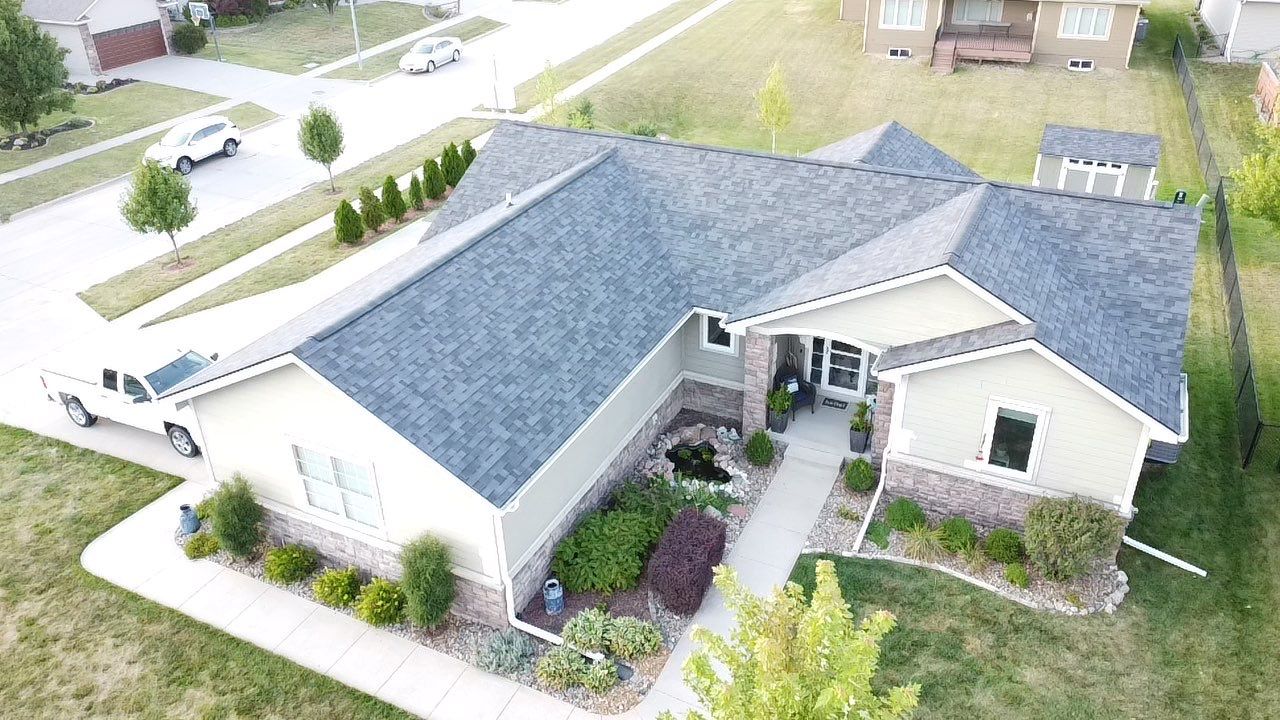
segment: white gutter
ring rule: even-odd
[[[564,644],[563,638],[555,634],[520,620],[516,615],[512,588],[513,584],[509,569],[505,547],[505,539],[501,524],[501,515],[493,514],[494,531],[499,567],[499,579],[503,582],[505,602],[509,624],[518,629],[557,646]]]
[[[1202,577],[1207,577],[1207,571],[1133,539],[1127,535],[1122,538],[1123,544],[1127,545],[1182,569]]]
[[[872,498],[855,539],[854,548],[854,552],[860,552],[863,543],[873,517],[875,510],[879,503],[884,486],[883,473],[884,475],[883,464],[882,460],[882,471],[880,481]]]

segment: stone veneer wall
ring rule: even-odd
[[[899,497],[906,497],[919,503],[925,510],[944,515],[960,515],[982,525],[1011,527],[1021,530],[1026,511],[1040,497],[924,468],[897,460],[889,459],[883,464],[884,496],[881,502],[885,504]]]
[[[102,73],[100,61],[93,38],[87,23],[79,26],[80,36],[85,48],[87,59],[91,73],[98,75]]]
[[[715,416],[721,418],[741,421],[744,394],[743,390],[686,379],[681,384],[680,392],[683,393],[682,408]]]
[[[876,407],[873,419],[874,423],[871,441],[871,463],[877,467],[882,467],[884,453],[887,447],[888,438],[892,417],[895,388],[893,383],[880,381],[876,397]]]
[[[162,34],[164,41],[167,54],[173,54],[174,52],[171,39],[173,30],[172,21],[167,7],[159,7],[158,13]]]
[[[767,421],[766,396],[770,388],[775,365],[776,344],[773,337],[748,330],[745,339],[744,364],[744,387],[742,405],[742,435],[748,438],[753,431],[765,429]]]
[[[264,507],[264,523],[269,539],[275,544],[298,543],[316,550],[322,564],[331,567],[353,566],[370,575],[398,580],[403,574],[398,551],[365,542],[325,528],[299,517]],[[457,615],[497,627],[507,626],[504,594],[500,587],[492,587],[455,575],[455,598],[452,610]]]

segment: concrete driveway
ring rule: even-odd
[[[113,72],[119,76],[197,91],[213,95],[253,102],[281,114],[292,114],[305,107],[312,101],[319,100],[350,88],[350,82],[302,77],[225,62],[181,56],[162,56],[124,67]]]

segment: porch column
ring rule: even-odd
[[[769,390],[775,365],[776,353],[776,343],[774,338],[748,329],[745,337],[744,364],[745,365],[742,422],[744,437],[766,427],[767,417],[766,396]]]
[[[882,467],[884,453],[887,446],[891,420],[895,390],[894,384],[880,380],[876,397],[876,408],[874,414],[874,423],[871,441],[871,463],[877,467]]]

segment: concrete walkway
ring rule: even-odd
[[[212,489],[205,481],[189,480],[154,501],[94,541],[82,552],[81,563],[92,574],[424,718],[470,720],[582,720],[598,717],[545,694],[478,669],[473,666],[207,560],[188,560],[172,540],[180,504],[197,502]],[[752,590],[761,594],[784,582],[836,477],[839,457],[800,448],[789,450],[771,487],[767,490],[727,560]],[[681,667],[694,645],[686,632],[647,698],[636,708],[618,717],[628,720],[651,720],[664,710],[674,710],[681,718],[696,700],[681,681]],[[711,592],[693,622],[722,633],[729,630],[733,620],[717,591]]]

